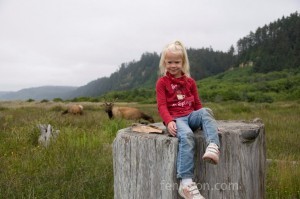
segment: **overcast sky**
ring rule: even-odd
[[[211,47],[215,50],[227,51],[231,45],[235,46],[238,39],[248,35],[250,31],[254,32],[257,28],[300,10],[300,0],[294,0],[109,0],[105,1],[99,0],[0,0],[0,91],[16,91],[25,88],[49,85],[72,86],[82,86],[98,78],[107,77],[118,69],[122,63],[139,60],[143,52],[155,52],[159,53],[166,44],[174,40],[180,40],[188,47],[196,48]]]

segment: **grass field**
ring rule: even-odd
[[[113,198],[113,174],[111,145],[118,129],[124,128],[130,125],[133,121],[117,120],[109,120],[102,108],[101,103],[83,103],[85,113],[81,116],[66,115],[62,117],[61,112],[65,109],[67,104],[50,102],[43,103],[37,102],[0,102],[0,198],[109,198]],[[300,100],[290,102],[258,103],[231,102],[213,103],[203,104],[214,110],[215,115],[217,120],[251,120],[257,117],[261,118],[265,125],[267,145],[267,158],[274,160],[267,168],[266,198],[300,198],[300,131]],[[37,141],[40,134],[37,124],[50,124],[56,129],[60,130],[59,137],[46,148],[39,146]],[[125,104],[141,108],[146,112],[153,115],[156,121],[160,121],[155,105]]]

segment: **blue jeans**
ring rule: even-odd
[[[205,139],[207,144],[211,143],[215,143],[220,147],[216,120],[214,118],[211,112],[206,108],[202,108],[198,110],[191,112],[189,115],[181,117],[175,119],[177,128],[177,136],[179,143],[178,149],[177,164],[177,178],[185,179],[186,178],[193,178],[194,174],[194,164],[195,142],[194,135],[193,131],[201,127],[203,131]]]

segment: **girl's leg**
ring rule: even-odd
[[[216,121],[213,116],[211,110],[207,108],[202,108],[200,109],[192,112],[189,116],[189,124],[193,130],[197,130],[195,129],[202,127],[203,131],[206,141],[207,145],[211,143],[213,143],[220,147],[220,144],[218,134],[218,130]]]
[[[194,161],[195,145],[194,134],[188,124],[188,117],[181,117],[176,119],[177,132],[177,136],[179,143],[178,147],[177,166],[177,178],[185,179],[188,178],[193,178],[194,174]]]

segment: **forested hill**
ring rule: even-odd
[[[68,97],[72,98],[80,96],[89,96],[94,97],[99,96],[107,92],[115,90],[128,90],[136,88],[144,88],[151,87],[153,88],[158,77],[158,68],[160,56],[156,52],[152,53],[144,53],[141,57],[139,61],[134,61],[126,63],[121,64],[120,68],[109,77],[101,78],[91,82],[84,86],[80,87]],[[225,71],[234,65],[234,61],[233,48],[230,48],[228,52],[224,52],[216,51],[210,48],[195,49],[187,49],[191,67],[191,71],[192,75],[196,80],[223,72]]]
[[[265,73],[273,71],[280,71],[284,69],[300,68],[300,15],[296,12],[287,17],[283,17],[274,22],[259,28],[255,31],[237,41],[236,50],[232,45],[227,52],[214,51],[212,48],[195,49],[191,48],[187,50],[190,61],[192,78],[199,80],[225,71],[232,67],[253,66],[253,72],[261,72]],[[94,97],[99,96],[110,91],[127,90],[138,88],[154,87],[157,78],[159,58],[158,53],[144,53],[139,60],[121,64],[119,70],[114,73],[109,77],[101,78],[91,82],[84,86],[80,87],[69,96],[69,98],[81,96],[89,96]]]
[[[249,63],[253,64],[254,72],[262,72],[279,71],[285,69],[289,69],[296,68],[300,67],[300,16],[298,12],[294,12],[290,16],[281,18],[276,21],[262,27],[260,27],[254,32],[251,31],[249,35],[241,39],[237,43],[237,48],[238,54],[237,65],[242,63],[245,64]]]

